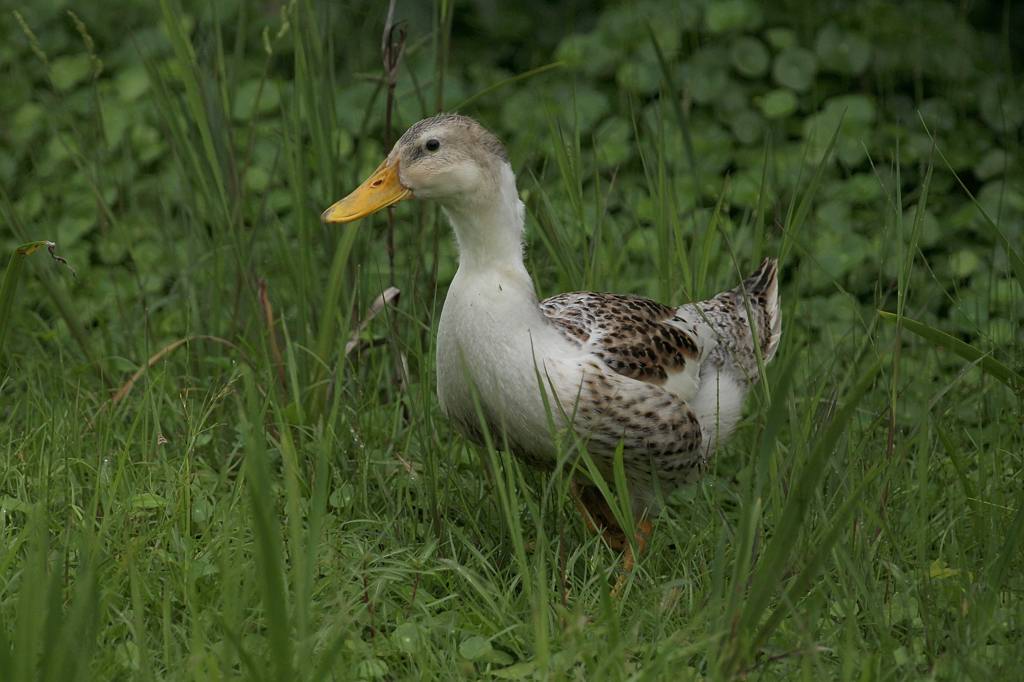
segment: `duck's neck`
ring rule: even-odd
[[[506,162],[498,169],[495,186],[489,191],[482,191],[470,198],[444,205],[443,209],[453,226],[459,249],[459,270],[466,275],[480,275],[496,272],[523,278],[526,282],[530,281],[523,259],[523,236],[525,212],[517,191],[514,173]]]

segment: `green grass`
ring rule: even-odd
[[[77,279],[42,255],[14,255],[0,283],[0,679],[633,679],[1015,680],[1024,639],[1024,415],[1020,238],[1024,228],[1016,90],[979,84],[980,114],[958,99],[959,77],[885,22],[843,14],[837,29],[871,40],[876,66],[855,76],[832,70],[801,91],[798,73],[732,79],[714,96],[718,62],[700,56],[748,33],[783,53],[790,38],[811,46],[829,23],[812,13],[753,12],[748,3],[722,2],[653,23],[641,4],[581,14],[577,36],[550,35],[551,11],[525,27],[479,14],[481,38],[460,3],[404,8],[409,34],[396,99],[401,124],[457,101],[507,139],[529,212],[529,263],[543,295],[580,287],[635,292],[681,302],[732,286],[767,253],[783,256],[783,341],[735,436],[717,455],[706,479],[673,495],[620,599],[611,598],[619,558],[585,529],[568,497],[569,464],[549,476],[530,471],[493,447],[472,448],[443,420],[434,395],[433,333],[456,255],[441,215],[431,206],[405,205],[395,211],[393,281],[382,216],[342,230],[321,226],[319,212],[362,178],[386,152],[379,50],[382,9],[299,0],[267,15],[254,4],[225,5],[224,15],[164,0],[69,19],[51,9],[22,8],[22,20],[4,16],[0,73],[14,85],[0,120],[13,124],[0,152],[0,259],[28,240],[54,240],[78,271]],[[985,78],[1010,74],[1016,57],[984,50],[970,58]],[[781,120],[758,98],[777,90],[795,91],[799,111]],[[750,140],[727,102],[738,91],[765,132]],[[533,39],[527,57],[495,53],[495,46],[516,31]],[[899,119],[886,105],[916,96],[923,119]],[[936,99],[951,103],[958,127],[934,127]],[[402,291],[397,303],[370,313],[374,300],[392,284]],[[823,71],[838,56],[817,45]],[[931,3],[940,24],[955,10]],[[601,67],[603,49],[620,57]]]

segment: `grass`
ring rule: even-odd
[[[342,111],[332,96],[354,83],[343,67],[373,51],[325,31],[337,10],[298,0],[261,40],[227,40],[233,29],[210,16],[198,37],[174,0],[161,0],[158,17],[171,56],[143,60],[167,161],[159,190],[110,200],[109,188],[123,188],[115,153],[71,139],[75,164],[89,171],[90,195],[109,219],[93,239],[127,240],[125,262],[104,271],[73,255],[87,287],[118,269],[136,280],[100,324],[45,256],[7,266],[21,293],[0,296],[0,527],[0,678],[5,679],[828,679],[1012,679],[1017,675],[1024,617],[1021,352],[1019,332],[1001,345],[994,319],[978,316],[975,334],[950,336],[928,306],[933,299],[962,299],[935,264],[951,255],[922,248],[923,217],[940,181],[980,216],[985,209],[945,162],[943,140],[910,181],[900,181],[899,147],[874,160],[881,191],[865,210],[879,231],[864,294],[851,293],[829,270],[814,215],[842,133],[838,128],[789,194],[773,194],[771,169],[783,164],[781,144],[765,139],[754,210],[735,209],[732,178],[698,176],[687,115],[655,26],[643,29],[664,104],[628,106],[640,158],[631,173],[600,169],[601,142],[581,132],[583,87],[573,117],[547,112],[543,149],[516,165],[530,216],[530,262],[543,294],[584,285],[683,301],[730,287],[765,254],[783,253],[783,342],[735,437],[718,453],[707,479],[674,495],[620,600],[610,597],[618,557],[584,528],[568,498],[568,466],[549,476],[528,470],[493,446],[473,449],[444,422],[434,396],[432,339],[455,255],[441,217],[430,206],[396,210],[394,282],[390,279],[381,216],[345,231],[320,226],[317,214],[375,165],[384,150],[370,133],[339,142],[335,121],[357,119],[365,130],[383,108],[383,90],[368,88],[360,112]],[[502,77],[451,100],[441,90],[459,48],[452,2],[438,2],[424,40],[410,34],[404,58],[422,75],[398,88],[406,115],[429,102],[486,101],[509,88],[530,89],[532,78]],[[291,74],[293,90],[270,121],[233,123],[233,78],[255,63],[264,88],[271,61]],[[984,226],[1008,258],[988,287],[1020,276],[1007,222],[985,212]],[[19,243],[52,236],[4,194],[3,215]],[[270,144],[269,170],[284,192],[260,192],[250,176]],[[165,286],[146,288],[147,248],[174,275]],[[82,82],[97,117],[117,104],[95,79]],[[649,200],[653,227],[622,219],[614,207]],[[399,302],[370,313],[374,300],[392,283],[402,291]],[[716,182],[714,195],[691,210],[692,188]],[[158,216],[139,237],[135,201]],[[353,24],[379,30],[376,14],[354,12]],[[836,292],[822,323],[820,280]],[[555,66],[536,69],[535,78],[553,77]],[[920,209],[909,220],[907,194]]]

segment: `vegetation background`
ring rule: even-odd
[[[386,2],[261,1],[5,2],[0,19],[0,377],[0,679],[277,679],[1019,679],[1024,639],[1024,383],[1024,220],[1022,6],[1017,2],[705,0],[690,2],[395,2],[391,82],[382,57]],[[457,257],[435,208],[410,204],[351,228],[325,228],[318,214],[371,171],[406,124],[438,110],[457,110],[477,117],[506,140],[528,210],[528,259],[542,295],[578,288],[630,291],[678,303],[729,287],[767,253],[783,260],[784,333],[781,352],[707,480],[675,494],[621,599],[609,598],[617,557],[582,527],[565,495],[568,471],[541,477],[494,451],[469,448],[438,414],[432,372],[433,326]],[[28,246],[49,239],[70,267]]]

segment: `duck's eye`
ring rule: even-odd
[[[432,152],[438,150],[440,146],[440,142],[436,139],[429,139],[425,144],[425,149]]]

